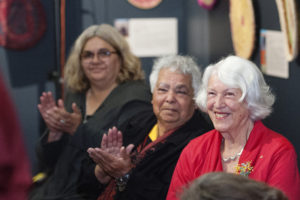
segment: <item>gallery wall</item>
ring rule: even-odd
[[[183,54],[188,54],[195,57],[202,69],[210,63],[215,62],[224,56],[234,53],[231,38],[229,18],[228,19],[229,0],[219,0],[214,9],[209,12],[198,5],[196,0],[163,0],[159,6],[150,10],[142,10],[130,5],[126,0],[66,0],[66,49],[67,55],[77,36],[88,26],[94,24],[106,23],[113,24],[114,20],[120,18],[141,18],[174,17],[178,18],[178,53]],[[38,170],[38,165],[35,157],[34,146],[39,136],[45,128],[37,109],[40,94],[44,91],[49,91],[57,92],[55,83],[49,74],[59,71],[57,52],[57,40],[56,36],[57,12],[55,1],[41,0],[47,17],[47,29],[41,40],[33,47],[24,51],[12,50],[0,47],[0,67],[14,99],[18,112],[24,135],[24,139],[32,165],[33,174]],[[289,63],[290,73],[289,79],[283,79],[269,76],[265,76],[267,81],[277,96],[273,114],[264,121],[269,127],[283,134],[291,140],[300,156],[300,132],[297,124],[300,118],[296,115],[300,112],[300,93],[300,64],[299,60]],[[261,28],[276,30],[280,30],[279,22],[275,0],[254,0],[257,25],[257,31]],[[153,62],[153,57],[148,58],[142,58],[143,68],[148,76]],[[251,59],[256,63],[260,63],[257,47]]]

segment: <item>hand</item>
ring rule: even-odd
[[[64,107],[64,104],[62,99],[60,99],[59,98],[58,103],[57,113],[59,113],[59,118],[58,118],[63,132],[69,133],[69,134],[73,135],[77,129],[81,122],[82,118],[81,112],[79,108],[77,107],[76,103],[72,103],[72,108],[73,112],[71,113],[67,112]]]
[[[129,150],[130,152],[134,146],[132,144],[127,147],[128,148],[122,147],[121,146],[120,151],[119,155],[120,156],[111,154],[99,148],[89,148],[88,151],[89,155],[100,168],[105,172],[112,177],[117,178],[122,176],[131,170],[132,166],[130,154]]]
[[[72,108],[73,112],[71,113],[67,112],[64,107],[63,99],[59,99],[57,105],[56,104],[51,92],[45,93],[47,92],[43,92],[41,97],[40,98],[41,103],[39,105],[38,103],[38,108],[50,132],[59,133],[64,132],[72,134],[76,131],[81,122],[82,116],[80,110],[75,103],[72,104]]]
[[[105,184],[106,184],[113,178],[107,174],[101,167],[100,165],[96,165],[94,172],[96,177],[100,183]]]
[[[46,124],[46,125],[50,131],[51,132],[61,132],[62,130],[61,131],[57,125],[56,126],[57,122],[56,121],[51,114],[56,106],[56,104],[51,92],[43,92],[40,98],[40,104],[38,104],[38,108]]]
[[[111,154],[119,156],[120,150],[121,146],[122,148],[123,140],[122,135],[121,131],[120,131],[115,127],[109,129],[107,135],[106,133],[104,134],[103,135],[101,143],[101,149]]]
[[[113,129],[109,129],[108,134],[104,134],[101,143],[101,148],[88,148],[88,152],[90,156],[99,167],[108,174],[113,177],[117,178],[122,176],[128,172],[132,167],[130,154],[134,146],[133,144],[128,145],[126,148],[122,146],[123,140],[121,131],[118,131],[116,127],[111,128]]]

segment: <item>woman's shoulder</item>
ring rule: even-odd
[[[65,89],[64,94],[64,99],[75,99],[82,98],[82,95],[83,97],[86,93],[86,91],[79,92],[77,91],[73,91],[69,89]]]
[[[213,145],[218,141],[219,133],[214,129],[212,130],[207,132],[195,138],[190,141],[186,148],[197,150],[195,149],[201,149],[203,150],[208,148],[212,145]]]
[[[120,99],[121,96],[123,100],[134,100],[138,99],[139,100],[143,100],[150,101],[152,96],[149,85],[147,84],[143,81],[128,81],[121,84],[116,88],[115,93]]]
[[[264,143],[264,146],[269,149],[273,149],[277,151],[282,150],[294,150],[294,148],[291,142],[283,135],[267,127],[261,122],[260,121],[255,123],[255,133],[254,139],[257,138],[255,139],[261,142],[259,143]]]
[[[81,107],[83,103],[84,105],[86,91],[80,92],[76,92],[69,90],[65,90],[64,95],[64,103],[66,107],[69,111],[71,110],[71,106],[74,101],[79,107]]]
[[[127,90],[132,91],[132,89],[136,89],[135,90],[143,92],[144,91],[150,92],[150,88],[148,84],[143,80],[134,80],[130,81],[127,81],[123,83],[122,83],[118,86],[123,89],[121,90]]]

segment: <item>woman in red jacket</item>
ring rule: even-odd
[[[240,174],[266,183],[280,189],[287,195],[290,200],[296,200],[300,199],[300,179],[297,164],[297,157],[293,146],[286,138],[264,126],[261,120],[270,114],[275,99],[264,79],[262,74],[255,64],[245,59],[235,56],[228,56],[228,57],[213,65],[207,67],[204,73],[201,88],[196,101],[199,107],[208,114],[213,123],[215,129],[191,141],[182,152],[174,172],[168,194],[167,200],[177,199],[177,193],[181,193],[182,187],[196,178],[208,172],[221,171]]]

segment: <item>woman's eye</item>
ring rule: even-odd
[[[229,96],[234,96],[236,95],[232,92],[228,92],[224,95]]]
[[[208,96],[212,96],[216,94],[213,92],[208,92],[207,94]]]
[[[189,93],[187,91],[179,90],[180,91],[176,91],[176,93],[181,94],[187,95]]]
[[[92,52],[83,52],[85,53],[81,53],[83,54],[81,55],[83,59],[91,58],[95,56],[94,55]]]
[[[158,88],[158,91],[162,92],[166,92],[168,90],[164,88]]]

